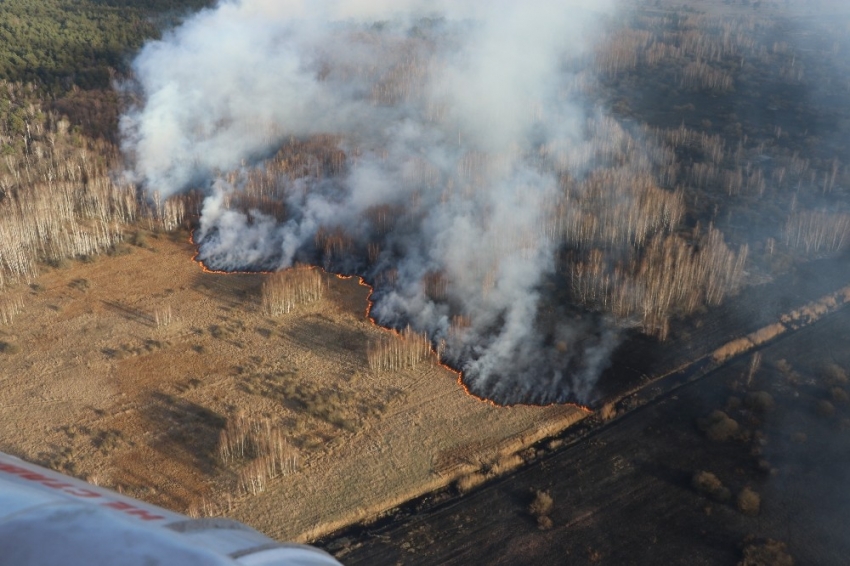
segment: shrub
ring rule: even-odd
[[[723,412],[719,410],[715,410],[706,417],[697,420],[697,425],[700,430],[704,432],[709,439],[715,441],[725,441],[737,433],[739,429],[738,423]]]
[[[529,513],[533,516],[537,517],[539,522],[541,517],[548,516],[552,509],[553,505],[553,500],[549,493],[545,491],[537,490],[533,499],[528,508]]]
[[[509,455],[503,455],[491,465],[488,475],[493,476],[497,476],[502,475],[521,466],[524,462],[523,458],[518,454],[511,454]]]
[[[848,384],[848,379],[847,372],[840,366],[836,364],[830,364],[825,366],[822,372],[823,377],[828,385],[838,386]]]
[[[830,395],[833,402],[842,404],[847,403],[850,398],[845,390],[839,387],[833,387],[830,391]]]
[[[617,410],[615,405],[612,401],[603,405],[599,411],[599,415],[602,421],[606,422],[614,418],[617,414]]]
[[[794,560],[787,551],[787,547],[785,543],[771,539],[767,539],[759,540],[752,536],[748,536],[744,541],[743,558],[738,564],[738,566],[794,566]]]
[[[20,349],[17,345],[9,342],[0,341],[0,354],[7,354],[9,355],[19,353]]]
[[[136,230],[130,237],[130,244],[137,247],[143,248],[147,247],[147,238],[145,233],[140,230]]]
[[[730,490],[723,486],[722,482],[713,473],[705,471],[697,471],[692,478],[692,485],[696,491],[703,495],[720,502],[724,502],[729,500],[731,496]]]
[[[791,437],[792,442],[799,444],[804,444],[807,440],[807,436],[805,433],[801,432],[795,432]]]
[[[457,488],[460,493],[463,494],[467,493],[473,489],[486,481],[486,475],[476,472],[462,477],[457,482]]]
[[[89,280],[82,278],[78,278],[71,281],[68,285],[68,287],[77,290],[81,292],[85,292],[89,290],[91,286]]]
[[[756,516],[759,514],[760,506],[760,495],[746,486],[738,495],[736,503],[738,509],[742,514],[750,516]]]
[[[757,412],[764,413],[773,409],[775,404],[772,396],[765,391],[748,392],[744,400],[745,407]]]
[[[816,412],[821,416],[826,417],[830,417],[834,415],[835,411],[835,407],[831,402],[824,400],[820,400],[816,405]]]
[[[778,371],[784,375],[790,374],[793,370],[791,365],[785,359],[781,359],[776,362],[775,366]]]

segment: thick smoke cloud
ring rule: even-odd
[[[280,269],[298,262],[322,262],[331,270],[364,275],[376,284],[373,314],[383,325],[425,331],[475,392],[505,400],[547,401],[590,398],[594,381],[617,340],[614,325],[599,319],[578,321],[557,305],[556,242],[548,218],[563,174],[580,176],[589,152],[588,121],[600,120],[580,94],[587,77],[582,70],[596,21],[612,7],[596,0],[465,1],[453,2],[235,0],[201,12],[161,40],[146,45],[133,64],[141,103],[121,119],[124,149],[134,165],[131,176],[145,187],[165,197],[196,186],[207,190],[197,235],[202,260],[216,269]],[[318,136],[345,156],[343,166],[331,173],[320,163],[295,176],[266,166],[266,160],[281,146]],[[260,170],[275,172],[275,195],[284,202],[284,216],[227,206]],[[344,234],[337,248],[322,234]]]

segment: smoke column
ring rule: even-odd
[[[383,325],[426,332],[448,363],[464,371],[464,380],[473,392],[504,402],[589,401],[595,381],[617,340],[616,325],[597,316],[578,320],[558,303],[557,242],[549,219],[561,175],[582,176],[593,135],[587,124],[605,122],[581,97],[594,25],[612,6],[596,0],[461,1],[456,2],[233,0],[202,11],[159,40],[146,44],[133,64],[140,103],[122,118],[123,148],[133,166],[131,177],[147,189],[164,197],[201,186],[207,192],[196,237],[204,264],[221,270],[283,269],[297,262],[319,263],[336,272],[361,274],[375,284],[373,316]],[[299,175],[276,175],[272,180],[284,213],[278,216],[229,206],[251,177],[267,170],[267,161],[280,147],[320,139],[326,151],[345,156],[333,172],[319,157]]]

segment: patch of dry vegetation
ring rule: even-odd
[[[712,357],[715,362],[721,363],[733,357],[746,352],[752,349],[754,345],[749,338],[744,337],[733,340],[725,344],[717,349],[712,353]]]
[[[848,378],[847,371],[839,365],[834,363],[832,363],[825,366],[821,371],[823,379],[825,380],[828,385],[837,386],[843,386],[848,384]]]
[[[23,310],[24,304],[23,298],[20,296],[8,295],[0,295],[0,324],[11,325],[15,317]]]
[[[534,492],[534,497],[529,505],[528,510],[529,514],[536,519],[538,526],[541,530],[547,530],[553,527],[552,519],[549,516],[553,508],[554,504],[553,500],[550,494],[546,491],[538,490]]]
[[[755,391],[747,393],[744,399],[744,405],[748,408],[759,413],[765,413],[772,410],[775,406],[775,403],[772,395],[765,391]]]
[[[467,474],[458,479],[456,483],[456,487],[461,494],[465,494],[487,481],[488,478],[486,474],[479,472],[472,472],[474,473]]]
[[[264,491],[268,481],[277,477],[291,474],[297,470],[298,460],[297,451],[291,447],[286,437],[279,428],[268,419],[252,420],[241,414],[228,420],[226,428],[221,431],[219,438],[219,457],[223,464],[238,467],[238,485],[243,492],[255,495]]]
[[[725,487],[715,474],[705,471],[697,471],[692,478],[692,486],[697,492],[714,500],[720,502],[727,502],[731,497],[731,493],[729,489]]]
[[[262,283],[261,296],[263,310],[269,317],[289,313],[298,305],[313,303],[321,299],[327,286],[326,276],[318,269],[306,266],[297,266],[292,268],[267,275]]]
[[[783,542],[772,539],[762,539],[751,535],[746,538],[743,543],[743,556],[742,560],[738,562],[738,566],[792,566],[796,563],[793,558],[789,553],[787,549],[787,545]]]
[[[240,373],[241,385],[246,392],[273,400],[290,410],[296,411],[302,418],[313,422],[317,436],[310,443],[314,444],[338,436],[343,432],[354,432],[368,420],[380,417],[391,403],[401,400],[404,396],[403,391],[395,387],[387,387],[381,390],[359,387],[361,376],[354,377],[347,382],[339,383],[334,387],[304,379],[299,372],[278,370],[274,371],[260,371],[246,367]]]
[[[160,307],[156,308],[154,312],[154,319],[156,327],[159,328],[165,327],[170,325],[173,319],[173,314],[172,309],[170,305]]]
[[[706,417],[697,419],[697,425],[700,430],[705,433],[707,438],[713,441],[720,442],[728,440],[738,433],[740,427],[737,422],[722,411],[718,410],[714,410]]]
[[[756,516],[759,514],[761,503],[760,495],[748,487],[745,487],[738,495],[736,502],[736,507],[742,514],[750,516]]]
[[[0,341],[0,354],[8,355],[12,355],[20,352],[20,348],[17,344],[10,342],[4,341]]]
[[[367,353],[370,368],[374,371],[394,371],[404,368],[412,368],[429,358],[432,353],[430,342],[425,334],[416,332],[408,326],[400,333],[392,332],[386,336],[382,336],[380,340],[370,343]]]

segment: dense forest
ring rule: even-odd
[[[137,201],[134,188],[116,181],[115,172],[121,162],[116,145],[119,100],[112,83],[128,73],[132,55],[142,44],[196,9],[213,3],[209,0],[0,0],[0,189],[0,290],[22,281],[31,281],[39,272],[39,265],[55,265],[71,257],[84,257],[112,249],[123,237],[124,226],[147,206]],[[19,307],[20,297],[4,294],[0,296],[0,321],[9,322]]]
[[[123,73],[127,68],[130,54],[149,38],[158,37],[163,27],[177,22],[184,15],[213,3],[209,0],[1,0],[0,4],[0,78],[12,81],[36,83],[53,94],[60,94],[76,87],[84,90],[109,88],[113,73]]]

